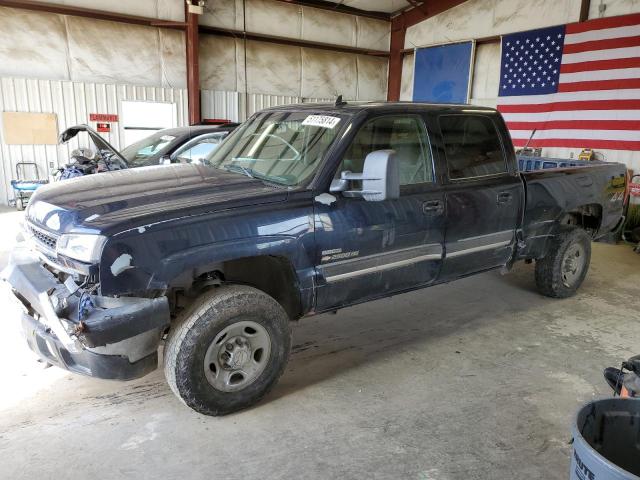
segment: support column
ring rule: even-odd
[[[198,15],[189,11],[189,6],[185,4],[186,36],[186,60],[187,82],[188,112],[188,120],[190,125],[200,124],[201,120],[201,105],[200,90],[199,67],[199,50]]]
[[[391,29],[390,52],[388,74],[388,90],[387,101],[398,101],[400,96],[403,61],[403,53],[406,30],[404,22],[394,19],[391,23]]]

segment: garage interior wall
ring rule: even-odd
[[[472,104],[495,107],[498,99],[501,47],[500,40],[481,41],[484,39],[505,34],[579,21],[581,0],[470,0],[407,29],[405,40],[406,49],[473,39],[481,39],[476,46],[476,51],[470,101]],[[636,0],[591,0],[588,19],[636,13],[640,12],[640,2]],[[605,150],[597,149],[607,161],[622,162],[635,171],[640,173],[640,151]],[[413,88],[413,70],[414,54],[409,54],[404,56],[400,100],[411,100]],[[577,158],[581,149],[555,148],[543,148],[543,156],[566,158]],[[469,38],[469,32],[474,32],[474,38]]]
[[[59,132],[75,123],[89,123],[89,113],[119,114],[121,101],[134,100],[170,102],[177,104],[177,126],[187,125],[185,34],[181,31],[5,7],[0,8],[0,111],[54,112],[57,116]],[[200,82],[203,117],[241,121],[260,109],[281,104],[332,100],[338,93],[351,100],[381,100],[386,98],[388,58],[286,45],[201,33],[200,38]],[[390,22],[267,0],[208,0],[204,14],[199,19],[201,25],[289,38],[389,52]],[[0,147],[0,201],[7,204],[13,196],[10,186],[17,162],[37,162],[42,178],[52,169],[66,162],[77,141],[72,141],[69,146],[6,145],[3,138]],[[180,0],[111,0],[47,0],[47,2],[180,22],[184,21],[184,2]],[[122,121],[105,137],[117,148],[122,148]]]

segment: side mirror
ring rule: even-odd
[[[168,156],[164,156],[159,159],[159,164],[162,165],[170,165],[172,162],[170,157]]]
[[[345,197],[355,197],[360,196],[369,201],[380,201],[398,198],[400,190],[399,170],[396,158],[396,152],[393,150],[378,150],[368,154],[365,160],[362,174],[347,172],[341,172],[341,178],[332,182],[330,192],[342,192]],[[362,181],[362,190],[348,190],[349,182],[354,181]]]

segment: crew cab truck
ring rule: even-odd
[[[206,415],[224,415],[256,403],[272,388],[285,369],[291,346],[289,321],[495,269],[508,268],[518,260],[535,261],[536,284],[543,295],[562,298],[572,295],[584,280],[590,262],[590,242],[611,233],[621,223],[625,167],[619,164],[595,163],[591,166],[520,173],[510,137],[500,114],[493,109],[467,106],[396,103],[345,104],[280,106],[257,113],[235,130],[202,165],[186,164],[123,170],[76,179],[38,189],[25,214],[25,245],[16,249],[3,275],[22,309],[22,325],[29,346],[46,361],[72,371],[101,378],[125,380],[143,376],[157,367],[159,346],[164,343],[164,370],[171,389],[188,406]]]

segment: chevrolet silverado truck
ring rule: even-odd
[[[512,143],[501,114],[490,108],[409,103],[338,103],[276,107],[255,114],[231,134],[203,165],[185,164],[122,170],[72,180],[39,188],[28,207],[24,221],[25,240],[14,252],[3,276],[22,309],[22,327],[30,348],[46,361],[71,371],[100,378],[129,380],[156,370],[162,344],[165,375],[172,390],[186,405],[205,415],[225,415],[258,402],[274,385],[285,369],[291,346],[290,321],[496,269],[507,269],[516,261],[535,261],[535,281],[541,294],[562,298],[574,294],[588,272],[591,242],[612,233],[622,221],[625,166],[611,163],[520,173]]]

